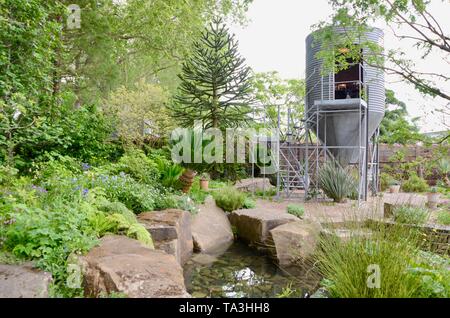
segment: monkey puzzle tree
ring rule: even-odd
[[[203,121],[203,128],[219,128],[234,127],[246,121],[251,108],[252,101],[250,76],[251,69],[245,65],[245,59],[238,54],[238,44],[233,35],[230,34],[225,24],[219,18],[215,18],[209,26],[202,34],[199,40],[193,44],[193,53],[184,63],[179,77],[181,81],[172,109],[182,125],[189,127],[194,125],[195,120]]]

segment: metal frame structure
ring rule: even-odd
[[[379,130],[369,139],[369,110],[368,85],[362,81],[366,78],[364,66],[358,62],[359,68],[359,78],[353,81],[335,82],[333,74],[327,76],[329,81],[324,81],[325,76],[321,76],[320,83],[316,83],[310,91],[306,93],[305,100],[307,100],[308,94],[320,84],[321,94],[321,101],[315,101],[314,105],[306,110],[301,125],[292,125],[293,120],[291,110],[288,108],[287,121],[288,132],[285,139],[277,142],[278,148],[279,167],[277,175],[277,198],[282,195],[286,197],[299,196],[308,199],[321,196],[318,182],[320,169],[327,161],[335,159],[331,150],[340,149],[358,150],[358,160],[350,165],[357,167],[358,195],[358,202],[366,201],[368,197],[369,185],[373,195],[377,193],[379,188],[378,145]],[[327,118],[330,114],[344,114],[346,113],[357,114],[358,126],[358,133],[357,144],[346,146],[331,146],[327,144],[326,136]],[[339,84],[346,84],[351,82],[356,83],[359,87],[358,107],[342,107],[342,105],[332,105],[335,100],[335,87]],[[319,135],[321,122],[324,122],[325,138],[321,142]],[[281,124],[280,112],[278,108],[278,130]]]

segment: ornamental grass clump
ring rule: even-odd
[[[450,293],[450,273],[448,269],[450,265],[450,261],[448,257],[426,252],[430,248],[430,243],[424,239],[424,235],[419,228],[383,221],[373,215],[370,222],[362,222],[355,214],[351,220],[345,220],[341,224],[327,227],[328,235],[321,236],[315,258],[316,263],[319,273],[323,277],[322,284],[333,298],[428,298],[432,297],[447,298]],[[347,232],[344,236],[333,235],[332,233],[342,233]]]
[[[407,206],[402,206],[397,208],[393,210],[394,220],[399,223],[414,225],[421,225],[426,223],[429,218],[429,213],[427,209],[419,207]]]
[[[328,197],[332,199],[336,202],[343,202],[349,197],[356,191],[355,186],[356,183],[349,170],[343,168],[336,162],[330,162],[325,164],[322,168],[319,173],[319,185],[322,190]]]

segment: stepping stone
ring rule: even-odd
[[[189,212],[176,209],[170,209],[162,211],[147,212],[139,214],[137,218],[140,223],[148,230],[152,237],[156,249],[162,250],[170,254],[175,256],[177,261],[181,265],[185,264],[192,254],[193,250],[193,245],[191,225],[191,216]]]
[[[255,208],[257,209],[246,209],[234,211],[230,215],[231,224],[236,227],[238,237],[249,243],[263,244],[264,246],[269,236],[269,231],[278,226],[291,222],[298,221],[297,217],[280,210],[261,209]]]

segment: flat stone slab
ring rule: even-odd
[[[383,195],[384,205],[384,217],[393,217],[393,211],[396,207],[405,206],[421,207],[425,207],[427,202],[427,197],[424,195],[413,193],[386,193]]]
[[[183,270],[173,255],[170,255],[163,251],[150,249],[139,242],[124,236],[110,235],[101,238],[99,246],[95,247],[85,256],[79,257],[78,261],[83,273],[83,283],[86,297],[98,297],[104,293],[109,294],[113,292],[123,293],[129,298],[160,298],[191,297],[186,291],[184,283]]]
[[[192,226],[192,235],[194,243],[194,249],[199,252],[210,254],[220,254],[233,242],[234,237],[229,219],[222,209],[216,206],[214,199],[212,197],[208,197],[203,205],[199,207],[199,212],[193,217]]]
[[[257,209],[238,210],[231,213],[230,218],[231,224],[236,227],[238,237],[249,243],[263,244],[264,245],[269,237],[269,231],[278,226],[291,222],[298,221],[298,218],[286,212],[277,210],[261,209],[255,208]]]
[[[284,266],[295,266],[300,261],[304,261],[311,257],[316,250],[319,240],[322,227],[321,227],[320,223],[310,220],[303,220],[299,221],[291,222],[276,227],[270,231],[270,242],[273,242],[274,249],[274,253],[279,265]]]
[[[191,223],[191,216],[189,212],[176,209],[167,209],[169,210],[140,213],[137,218],[140,223],[148,230],[151,235],[156,248],[164,251],[175,256],[179,264],[184,265],[193,253],[193,245]]]
[[[52,277],[50,273],[41,271],[37,269],[33,268],[31,264],[19,265],[8,265],[0,264],[0,298],[47,298],[48,296],[49,287],[52,281]]]
[[[276,188],[269,182],[271,181],[267,178],[250,178],[246,179],[243,179],[235,183],[235,188],[240,190],[243,191],[249,191],[247,192],[258,190],[270,190],[274,188]]]

